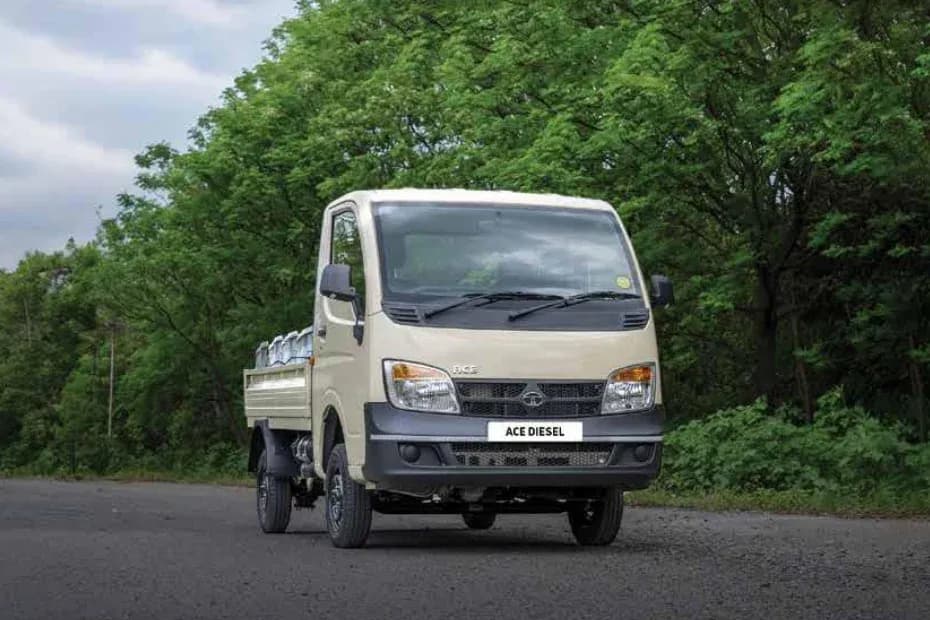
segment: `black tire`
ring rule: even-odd
[[[341,548],[355,548],[363,546],[369,534],[371,523],[372,509],[370,497],[364,486],[352,480],[348,470],[348,461],[344,444],[338,444],[333,449],[328,460],[326,472],[326,507],[325,516],[327,529],[334,546]]]
[[[569,509],[568,516],[572,532],[579,544],[587,546],[598,546],[611,544],[617,536],[622,520],[624,505],[624,496],[622,490],[615,488],[605,489],[605,495],[603,499],[592,501]]]
[[[263,532],[268,533],[283,533],[288,526],[291,514],[292,498],[290,480],[274,477],[267,473],[267,458],[265,450],[262,450],[258,462],[256,477],[256,493],[258,521]]]
[[[479,513],[464,513],[463,518],[464,522],[469,529],[476,530],[486,530],[492,527],[495,522],[496,514],[489,512],[481,512]]]

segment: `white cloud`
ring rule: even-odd
[[[248,12],[244,7],[215,0],[71,0],[86,4],[90,4],[118,10],[142,10],[168,13],[186,20],[213,26],[227,27],[240,24],[248,17]]]
[[[68,127],[35,118],[14,101],[0,97],[0,150],[28,167],[51,167],[58,170],[65,169],[84,173],[130,175],[134,169],[133,154],[129,150],[104,148],[78,135]]]
[[[140,86],[177,85],[209,90],[217,95],[228,82],[228,78],[203,72],[183,60],[163,50],[157,49],[144,49],[127,58],[111,58],[66,48],[43,36],[22,32],[0,21],[0,72],[18,74],[22,80],[51,75],[66,76],[107,83],[111,85]]]
[[[136,170],[132,152],[124,149],[102,147],[67,126],[37,118],[14,101],[0,97],[0,267],[12,268],[25,251],[34,248],[59,249],[70,236],[85,240],[92,237],[97,221],[96,211],[99,207],[112,203],[114,193],[130,188]]]
[[[166,140],[183,150],[188,128],[212,105],[242,67],[254,64],[261,56],[261,43],[281,19],[294,13],[295,0],[41,0],[0,0],[0,269],[13,267],[26,250],[55,251],[71,236],[81,243],[92,238],[100,218],[114,214],[118,192],[132,191],[136,170],[132,156],[150,143]]]

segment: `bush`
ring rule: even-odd
[[[763,400],[751,405],[720,411],[703,420],[694,421],[668,434],[666,439],[663,484],[673,490],[708,490],[727,489],[746,491],[761,489],[785,490],[799,485],[816,486],[818,473],[811,442],[805,435],[805,430],[771,414]]]
[[[900,426],[884,424],[858,407],[849,407],[843,401],[842,392],[836,388],[819,399],[815,425],[800,426],[791,421],[797,417],[791,410],[771,411],[763,400],[744,406],[720,411],[703,420],[691,422],[667,434],[661,486],[672,491],[821,491],[846,494],[908,493],[930,490],[930,446],[914,446],[904,441],[904,431]]]
[[[906,462],[906,468],[914,473],[916,488],[922,490],[930,489],[930,444],[926,444],[914,448],[907,457]]]

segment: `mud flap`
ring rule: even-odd
[[[249,471],[254,471],[261,450],[264,446],[266,453],[266,465],[268,473],[278,478],[290,478],[299,476],[299,463],[295,460],[291,451],[291,444],[295,437],[294,431],[276,430],[270,429],[266,420],[257,420],[254,427],[260,431],[263,442],[253,441],[250,449],[249,464]]]

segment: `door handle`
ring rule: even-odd
[[[326,339],[327,329],[325,325],[324,326],[320,326],[316,331],[317,335],[321,338]]]

